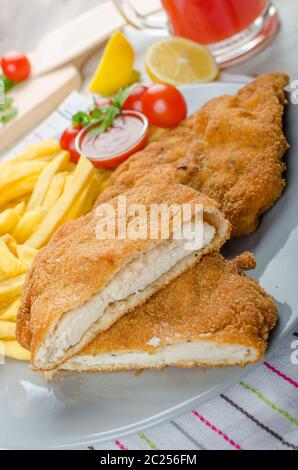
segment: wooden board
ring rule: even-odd
[[[77,66],[81,66],[86,58],[115,31],[122,28],[126,23],[124,19],[110,0],[92,9],[88,10],[71,21],[66,23],[61,27],[51,32],[45,36],[38,45],[36,50],[28,54],[32,65],[32,76],[35,77],[53,70],[66,64],[73,63]]]
[[[18,109],[18,114],[16,118],[0,129],[0,154],[13,145],[27,133],[44,119],[65,99],[70,92],[80,87],[81,83],[81,78],[77,69],[73,66],[68,66],[63,68],[19,85],[9,93],[14,98],[14,104]]]

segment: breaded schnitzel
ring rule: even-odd
[[[232,225],[232,237],[251,233],[256,229],[261,215],[270,208],[281,194],[285,184],[282,174],[286,166],[281,159],[288,146],[282,130],[282,115],[286,103],[284,88],[288,82],[288,77],[280,73],[269,73],[259,77],[243,88],[234,96],[224,96],[213,99],[175,129],[164,134],[159,140],[148,145],[145,149],[131,157],[117,169],[111,177],[108,188],[100,195],[97,204],[102,203],[134,186],[171,181],[188,185],[217,201],[221,209]]]
[[[175,365],[183,367],[245,365],[262,359],[266,349],[269,333],[276,323],[277,309],[270,296],[266,294],[256,281],[246,277],[243,273],[243,269],[252,269],[255,265],[254,257],[249,253],[244,253],[232,261],[226,261],[220,254],[212,254],[204,256],[201,261],[152,297],[143,305],[138,307],[124,316],[108,330],[98,335],[95,340],[76,356],[63,364],[62,369],[81,371],[107,371],[150,368],[162,368],[168,365]]]
[[[129,310],[144,302],[156,292],[198,261],[202,255],[215,250],[219,250],[229,236],[229,224],[216,206],[215,202],[184,185],[158,185],[136,187],[126,193],[126,207],[133,209],[128,218],[118,205],[118,197],[111,200],[108,209],[108,217],[103,207],[96,209],[84,217],[68,225],[68,236],[59,237],[59,231],[50,244],[39,252],[27,277],[17,321],[17,340],[32,352],[32,366],[36,369],[44,370],[53,369],[70,357],[78,352],[100,332],[108,328]],[[126,231],[139,220],[134,208],[142,203],[145,213],[145,219],[149,219],[151,206],[162,203],[181,209],[186,203],[191,210],[181,221],[183,228],[180,238],[174,237],[173,211],[163,225],[169,228],[167,237],[163,238],[162,227],[156,218],[150,219],[156,229],[155,238],[150,238],[150,230],[145,230],[144,236],[134,238],[127,235],[119,237],[115,233],[107,237],[100,238],[98,228],[113,223],[119,227],[120,222],[125,225]],[[202,240],[187,247],[190,226],[194,227],[192,233],[202,233]],[[196,212],[203,216],[195,218]]]

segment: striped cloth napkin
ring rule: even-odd
[[[99,444],[95,444],[88,449],[105,450],[254,450],[298,450],[298,332],[296,332],[268,359],[250,374],[225,393],[205,404],[172,421],[144,431],[140,433],[122,437],[113,441]]]

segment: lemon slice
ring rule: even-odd
[[[151,79],[155,82],[164,82],[175,86],[188,83],[201,82],[208,82],[214,80],[218,75],[219,71],[216,63],[209,51],[203,46],[193,41],[181,38],[170,38],[156,43],[151,46],[146,54],[145,63],[147,71]]]
[[[110,96],[118,92],[122,88],[127,86],[131,83],[133,72],[133,68],[135,57],[134,49],[124,35],[119,31],[118,31],[112,35],[106,46],[101,60],[88,88],[91,93],[98,93],[104,96]]]

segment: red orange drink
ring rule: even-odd
[[[176,35],[197,41],[203,44],[212,44],[226,39],[246,29],[262,14],[269,4],[268,0],[167,0],[162,0],[162,3],[168,15],[172,32]]]

